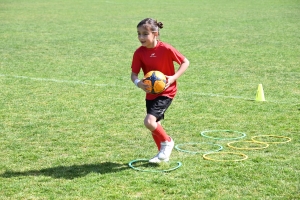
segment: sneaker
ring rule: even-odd
[[[167,162],[170,160],[168,159],[164,159],[162,160],[158,158],[158,153],[156,156],[149,160],[149,163],[159,163],[163,161],[163,162]]]
[[[171,137],[171,141],[169,142],[165,141],[167,142],[162,142],[161,145],[160,151],[157,156],[159,160],[169,160],[169,158],[171,154],[172,150],[174,146],[174,142],[172,138]]]

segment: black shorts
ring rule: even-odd
[[[170,105],[172,101],[172,99],[168,97],[164,96],[160,96],[152,100],[147,100],[146,98],[146,102],[147,114],[150,114],[156,117],[157,118],[157,122],[164,118],[164,114],[166,110],[167,110]]]

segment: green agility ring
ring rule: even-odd
[[[206,130],[208,131],[203,131],[202,130],[201,135],[204,137],[217,140],[235,140],[244,138],[246,135],[245,133],[236,131],[228,130]],[[223,138],[219,137],[215,137],[207,135],[207,133],[213,133],[216,132],[221,132],[232,133],[240,135],[237,137],[225,137]]]
[[[129,167],[135,170],[145,172],[168,172],[173,171],[177,169],[182,166],[182,163],[181,162],[177,162],[177,166],[174,167],[169,169],[155,170],[142,169],[134,166],[133,164],[137,162],[149,162],[149,160],[147,159],[135,159],[137,160],[133,160],[129,162]]]
[[[219,151],[220,151],[224,148],[220,145],[211,143],[199,142],[201,143],[184,143],[176,145],[175,148],[176,149],[179,151],[187,153],[195,154],[199,153],[203,153],[203,151],[205,152],[204,153]],[[213,146],[217,146],[218,148],[219,149],[212,150],[195,151],[183,150],[185,149],[179,148],[183,146],[193,145],[197,145],[198,144],[207,144]]]

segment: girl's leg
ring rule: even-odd
[[[152,132],[152,131],[156,129],[157,126],[156,117],[152,115],[148,114],[145,118],[144,120],[144,124],[148,130],[149,129],[152,133],[152,136],[155,142],[159,152],[160,149],[161,147],[161,140],[159,136],[159,135],[156,134]]]
[[[144,124],[146,128],[150,130],[151,132],[155,130],[157,127],[157,121],[156,123],[157,118],[153,115],[149,114],[147,114],[144,120]]]
[[[172,99],[165,97],[159,97],[154,100],[146,100],[147,114],[144,120],[144,124],[146,128],[152,132],[152,135],[155,142],[159,151],[159,153],[153,158],[148,161],[151,162],[156,163],[159,162],[164,161],[168,161],[171,153],[174,146],[174,142],[171,137],[167,134],[161,125],[159,121],[164,118],[164,113],[171,103]]]
[[[156,117],[150,114],[147,114],[144,121],[144,125],[152,132],[152,134],[156,135],[160,140],[160,142],[166,142],[164,141],[170,142],[171,140],[170,135],[169,137],[163,128],[160,123],[156,122]]]

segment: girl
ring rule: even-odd
[[[164,113],[170,105],[177,92],[176,80],[185,72],[189,65],[189,61],[178,51],[170,45],[159,40],[158,41],[159,34],[159,30],[163,28],[163,24],[151,18],[147,18],[138,23],[137,27],[138,39],[142,45],[134,53],[131,68],[132,68],[131,79],[134,84],[146,92],[146,104],[147,114],[144,120],[144,126],[152,132],[152,136],[158,148],[158,154],[148,161],[152,163],[158,163],[162,161],[168,162],[174,145],[174,141],[165,131],[161,125],[160,120],[164,119]],[[159,94],[151,94],[147,88],[148,86],[138,79],[138,75],[141,69],[145,75],[148,71],[155,70],[160,71],[166,75],[167,83],[164,91]],[[181,65],[175,73],[174,61]]]

